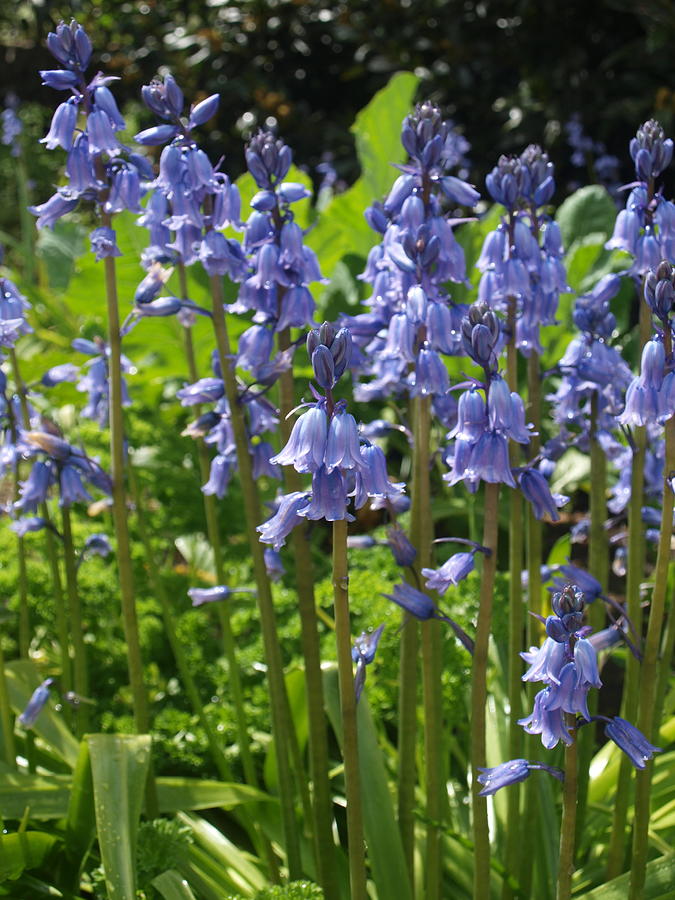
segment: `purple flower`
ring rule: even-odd
[[[506,786],[524,781],[530,775],[530,765],[526,759],[513,759],[492,768],[478,768],[481,774],[477,776],[478,782],[484,786],[479,795],[484,796],[492,795],[502,788]]]
[[[116,235],[114,230],[108,227],[100,227],[93,230],[90,235],[91,249],[95,254],[96,261],[99,261],[107,257],[120,257],[122,254],[116,244]]]
[[[230,588],[224,585],[219,585],[209,588],[189,588],[188,595],[192,601],[192,606],[197,607],[209,603],[222,601],[228,599],[233,593],[255,593],[254,589],[242,588]]]
[[[328,431],[328,424],[324,404],[317,404],[304,413],[295,423],[285,447],[275,456],[271,458],[271,462],[278,465],[293,465],[297,472],[315,472],[323,465],[326,451]]]
[[[347,493],[343,477],[340,471],[336,469],[329,473],[324,466],[320,466],[312,475],[312,489],[310,503],[298,512],[300,516],[308,519],[332,521],[342,520],[353,521],[354,517],[347,513]]]
[[[260,534],[260,542],[273,544],[274,550],[278,550],[285,545],[286,538],[295,527],[303,521],[300,512],[309,504],[310,498],[309,494],[305,492],[293,492],[281,497],[278,502],[278,507],[274,515],[256,529]]]
[[[423,568],[420,573],[427,578],[426,587],[431,590],[435,590],[442,594],[446,592],[451,584],[456,586],[459,582],[466,578],[474,568],[476,550],[468,552],[460,552],[453,555],[439,569]]]
[[[613,717],[605,727],[605,734],[626,754],[637,769],[645,769],[647,761],[653,758],[654,753],[661,752],[661,749],[651,744],[639,730],[627,721],[619,717]]]
[[[387,531],[387,542],[398,566],[405,567],[411,566],[416,558],[417,552],[415,548],[409,540],[404,531],[398,526],[394,526]]]
[[[355,679],[354,680],[356,700],[358,704],[365,683],[366,673],[366,667],[373,662],[377,648],[385,626],[383,623],[374,631],[369,633],[364,632],[354,641],[354,645],[352,649],[352,658],[356,665]]]
[[[50,688],[53,683],[53,678],[46,678],[34,691],[26,707],[19,716],[18,720],[24,728],[29,729],[34,725],[40,713],[48,701],[50,694]]]
[[[405,583],[400,583],[394,586],[393,594],[385,594],[386,597],[394,602],[415,618],[422,621],[436,617],[437,611],[433,600],[427,595]]]

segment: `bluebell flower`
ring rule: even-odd
[[[394,586],[393,593],[383,595],[398,605],[405,611],[417,619],[423,621],[436,617],[437,611],[435,604],[431,597],[425,594],[406,583],[399,583]]]
[[[645,768],[647,762],[653,758],[654,753],[661,752],[661,749],[651,744],[639,730],[627,721],[619,717],[611,718],[605,728],[605,733],[629,758],[635,767],[641,770]]]
[[[352,650],[352,658],[356,665],[354,681],[356,700],[358,704],[365,682],[366,674],[366,667],[372,663],[375,657],[376,651],[385,626],[384,623],[372,632],[363,632],[354,642]]]
[[[297,491],[284,495],[279,499],[276,512],[266,521],[255,529],[260,533],[260,542],[272,544],[274,550],[278,550],[285,545],[286,539],[293,529],[304,521],[299,513],[310,503],[310,496],[308,492]]]
[[[444,595],[450,585],[456,585],[463,580],[475,569],[475,550],[456,553],[452,556],[441,566],[437,569],[423,568],[420,573],[427,579],[425,583],[426,587]]]
[[[271,547],[264,549],[264,557],[266,572],[271,581],[275,582],[279,581],[285,572],[280,553]]]
[[[528,777],[531,771],[538,770],[544,770],[560,781],[564,781],[564,774],[560,769],[540,763],[533,762],[523,759],[513,759],[492,768],[479,768],[481,774],[477,776],[477,781],[485,787],[480,792],[480,796],[487,796],[492,795],[505,786],[523,781]]]
[[[323,465],[312,473],[312,489],[310,503],[297,512],[302,517],[314,520],[324,519],[330,522],[340,520],[354,521],[354,517],[347,512],[347,491],[343,477],[339,469],[334,469],[329,473]]]
[[[387,543],[398,566],[404,567],[408,567],[412,565],[417,555],[417,551],[410,541],[405,533],[400,526],[396,525],[387,530]]]
[[[25,516],[15,520],[10,525],[11,530],[15,532],[20,537],[24,537],[27,533],[39,531],[46,527],[47,523],[44,518],[37,516]]]
[[[316,472],[324,463],[328,433],[328,422],[324,406],[319,403],[308,410],[295,422],[287,443],[281,452],[272,457],[271,461],[278,465],[293,465],[297,472]]]
[[[208,588],[189,588],[188,595],[192,601],[192,606],[197,607],[209,603],[222,601],[228,599],[233,593],[255,593],[255,589],[243,588],[230,588],[225,585],[219,585]]]
[[[96,555],[104,558],[112,553],[112,547],[109,539],[107,535],[103,533],[96,533],[89,536],[86,540],[82,551],[83,555]]]
[[[18,720],[23,727],[27,729],[32,728],[37,720],[39,715],[49,699],[50,693],[50,689],[54,680],[53,678],[47,678],[35,689],[26,707],[19,716]]]

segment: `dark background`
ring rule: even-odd
[[[573,166],[564,123],[577,114],[586,133],[620,159],[620,180],[633,178],[626,144],[642,121],[655,115],[671,135],[675,108],[671,80],[675,6],[670,0],[634,0],[462,2],[458,0],[377,0],[373,2],[295,2],[291,0],[152,0],[22,3],[0,0],[0,50],[3,74],[0,101],[14,91],[27,124],[26,143],[45,134],[51,113],[63,95],[41,86],[37,70],[57,65],[44,47],[45,36],[62,19],[78,18],[94,41],[94,65],[121,78],[114,91],[134,124],[146,128],[154,118],[138,106],[139,88],[158,72],[171,70],[191,101],[218,90],[222,101],[217,119],[202,131],[202,140],[213,159],[226,154],[226,170],[236,176],[243,168],[242,142],[258,125],[276,126],[294,150],[296,162],[312,171],[328,151],[341,179],[349,184],[358,174],[349,127],[356,113],[397,69],[416,71],[424,78],[419,99],[431,96],[458,125],[470,142],[471,180],[480,186],[500,153],[518,152],[531,141],[544,144],[557,166],[560,197],[572,186],[594,180],[593,169]],[[37,152],[32,172],[40,198],[63,162],[63,154]],[[9,218],[8,203],[3,201],[0,222]],[[9,153],[0,146],[4,174]]]

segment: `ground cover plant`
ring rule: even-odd
[[[143,117],[129,129],[83,22],[62,23],[45,38],[55,66],[39,74],[58,99],[43,148],[25,147],[16,110],[4,113],[5,143],[24,163],[16,168],[22,231],[9,245],[0,298],[3,634],[0,643],[0,809],[3,819],[0,897],[219,898],[666,897],[675,884],[671,614],[675,415],[673,336],[675,208],[661,190],[674,145],[656,120],[638,123],[628,151],[636,173],[616,200],[600,185],[582,188],[556,205],[555,167],[538,144],[496,160],[482,187],[462,177],[471,143],[432,101],[416,98],[417,76],[397,73],[358,116],[353,127],[362,176],[339,194],[329,171],[318,193],[279,133],[261,130],[242,149],[248,172],[235,181],[200,148],[200,133],[222,103],[218,94],[189,99],[169,72],[142,87]],[[35,154],[62,154],[63,170],[52,196],[24,209],[26,168]]]

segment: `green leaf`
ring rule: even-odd
[[[66,853],[68,860],[68,870],[72,877],[71,887],[76,890],[79,884],[79,877],[95,837],[96,823],[91,761],[88,743],[83,740],[80,745],[79,754],[72,780],[70,797],[66,819],[65,840]]]
[[[195,896],[186,880],[176,870],[170,869],[158,876],[152,881],[152,885],[157,889],[166,900],[195,900]]]
[[[285,673],[285,682],[289,702],[292,724],[295,731],[299,749],[302,754],[307,743],[309,726],[308,719],[306,695],[306,684],[303,670],[296,667]],[[278,785],[277,763],[275,747],[275,740],[270,740],[264,766],[264,784],[272,790],[276,790]]]
[[[411,900],[411,891],[386,770],[376,731],[366,699],[362,697],[358,705],[358,735],[359,767],[363,787],[362,794],[364,828],[373,878],[379,898],[396,898],[400,900]],[[342,731],[337,672],[336,666],[323,671],[326,707],[333,729],[341,743]]]
[[[217,808],[229,810],[247,803],[274,802],[273,798],[261,791],[247,785],[184,777],[161,777],[156,780],[160,812],[175,812],[181,810]]]
[[[402,120],[410,111],[419,80],[417,76],[409,72],[399,72],[392,76],[387,85],[375,94],[367,106],[358,113],[351,130],[355,137],[356,147],[364,181],[370,192],[372,199],[380,199],[388,191],[393,179],[391,164],[403,161],[405,157],[400,138]]]
[[[0,810],[6,819],[21,819],[28,808],[30,818],[36,820],[44,820],[63,817],[67,812],[70,793],[70,778],[62,776],[41,776],[13,771],[3,770],[0,774]]]
[[[324,277],[332,278],[337,263],[349,254],[365,259],[378,237],[369,227],[364,217],[364,210],[375,200],[380,200],[387,193],[397,174],[391,165],[405,160],[405,154],[400,141],[401,122],[410,111],[419,79],[411,73],[401,72],[393,76],[388,83],[357,116],[352,128],[355,138],[362,174],[347,191],[334,197],[321,212],[315,226],[307,235],[306,242],[317,254]],[[313,292],[318,298],[321,294],[322,286],[315,286]]]
[[[145,793],[145,788],[150,761],[151,737],[144,735],[94,734],[86,738],[90,750],[93,781],[97,832],[109,900],[136,900],[136,835]]]
[[[642,895],[643,900],[664,900],[673,896],[673,886],[675,882],[675,853],[658,858],[647,863],[644,891]],[[588,900],[624,900],[628,895],[628,890],[631,873],[627,872],[605,884],[581,895],[579,899]]]
[[[177,550],[181,555],[189,568],[190,579],[197,578],[211,582],[215,582],[215,567],[213,549],[204,534],[200,533],[178,536],[174,542]]]
[[[266,879],[253,857],[241,850],[214,826],[197,816],[180,813],[178,819],[191,827],[195,843],[189,849],[189,862],[185,867],[181,867],[181,874],[186,876],[199,895],[203,894],[206,900],[221,900],[226,890],[235,890],[247,897],[252,896],[266,885]]]
[[[570,246],[572,242],[584,236],[595,232],[599,232],[605,235],[605,240],[612,234],[617,212],[614,202],[606,190],[598,185],[591,185],[579,189],[562,203],[557,212],[555,217],[560,229],[564,246]]]
[[[49,859],[56,846],[60,841],[53,835],[38,831],[26,831],[22,832],[0,835],[0,882],[9,879],[17,879],[25,870],[39,868]]]
[[[68,729],[62,718],[55,710],[52,703],[48,700],[32,729],[36,736],[47,744],[52,751],[71,768],[75,766],[79,751],[78,742]],[[7,664],[5,671],[10,703],[15,712],[20,713],[26,706],[33,692],[43,680],[35,664],[28,660],[15,660]]]

